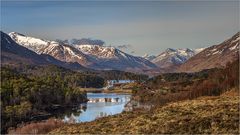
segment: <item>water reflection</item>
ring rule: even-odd
[[[86,104],[82,104],[74,111],[69,114],[66,114],[64,117],[64,121],[66,122],[73,123],[77,123],[91,121],[95,120],[97,118],[103,117],[120,113],[124,110],[124,106],[130,101],[131,95],[122,94],[118,94],[96,93],[88,93],[87,95],[89,100]]]

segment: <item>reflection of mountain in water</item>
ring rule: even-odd
[[[117,97],[115,98],[88,98],[89,101],[87,102],[91,103],[104,102],[120,103],[118,102],[126,102],[130,101],[130,97]]]
[[[77,123],[91,121],[95,120],[95,119],[107,116],[112,115],[118,114],[124,111],[124,106],[130,101],[131,95],[117,94],[113,93],[109,94],[105,93],[88,93],[87,95],[89,100],[87,103],[83,104],[82,104],[77,108],[77,112],[81,112],[79,114],[73,113],[73,111],[71,115],[68,114],[63,117],[65,122],[72,123]]]

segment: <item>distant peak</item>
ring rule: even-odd
[[[10,32],[9,35],[15,35],[26,36],[26,35],[16,32]]]
[[[166,51],[169,52],[175,52],[176,50],[172,48],[167,48]]]
[[[187,52],[192,52],[194,50],[187,48],[186,49]]]

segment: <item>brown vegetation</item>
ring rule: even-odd
[[[135,90],[134,93],[134,99],[144,103],[149,102],[157,106],[148,111],[140,111],[136,110],[132,112],[128,112],[117,115],[99,119],[95,121],[91,122],[64,126],[53,131],[50,133],[59,134],[78,134],[82,133],[99,134],[110,134],[114,133],[129,134],[160,134],[158,133],[177,134],[181,133],[188,134],[239,134],[239,95],[235,93],[239,92],[239,62],[235,61],[227,66],[225,69],[215,69],[207,72],[207,76],[201,73],[197,75],[195,74],[167,74],[164,78],[160,77],[158,79],[154,79],[147,83],[149,87],[142,87],[145,89]],[[233,90],[230,93],[229,90]],[[207,97],[201,97],[203,96],[209,96]],[[195,100],[188,100],[193,99]],[[179,101],[184,100],[186,101]],[[173,102],[175,103],[168,103]]]
[[[56,128],[58,128],[64,125],[64,122],[60,120],[54,119],[48,119],[48,120],[40,122],[35,123],[31,123],[15,129],[9,130],[8,134],[45,134],[52,130]]]
[[[236,61],[232,63],[228,63],[226,68],[224,69],[216,69],[216,71],[211,73],[208,78],[200,83],[195,83],[191,88],[190,94],[190,98],[194,98],[196,97],[208,95],[209,96],[219,95],[227,91],[232,88],[238,89],[239,87],[239,60],[236,60]]]
[[[217,96],[227,91],[232,88],[238,89],[239,85],[239,61],[237,60],[232,63],[228,63],[226,68],[222,69],[214,69],[193,74],[182,73],[178,74],[164,74],[156,77],[147,82],[142,88],[142,89],[134,91],[134,99],[141,102],[146,103],[146,102],[157,105],[162,105],[166,103],[189,99],[194,99],[201,96]]]
[[[239,96],[222,95],[222,96],[203,97],[193,100],[189,100],[178,102],[168,104],[162,107],[158,107],[155,109],[148,112],[138,112],[138,111],[123,113],[119,115],[116,115],[98,119],[96,121],[78,124],[67,125],[60,128],[54,130],[49,133],[54,134],[87,134],[85,133],[94,134],[239,134]]]

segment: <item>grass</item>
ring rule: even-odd
[[[56,134],[78,134],[82,133],[99,134],[114,134],[118,133],[123,134],[138,134],[142,133],[147,134],[159,134],[163,133],[172,134],[204,134],[239,134],[239,97],[237,94],[227,93],[221,96],[211,97],[201,97],[197,99],[193,100],[188,100],[174,103],[170,103],[162,107],[158,107],[155,109],[148,112],[140,112],[136,111],[132,112],[126,112],[121,114],[98,119],[92,122],[88,122],[84,123],[68,125],[58,128],[49,133]]]

